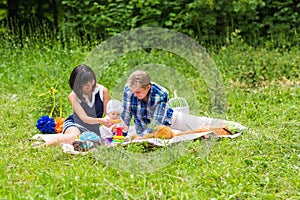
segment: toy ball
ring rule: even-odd
[[[55,131],[55,127],[56,125],[54,119],[48,116],[42,116],[42,117],[38,119],[36,126],[38,129],[39,130],[43,133],[54,133]]]

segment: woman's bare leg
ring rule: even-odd
[[[60,136],[46,142],[45,146],[54,146],[62,143],[71,144],[77,139],[75,138],[81,134],[81,133],[79,129],[77,127],[73,126],[68,128],[67,128],[64,134],[60,135]]]

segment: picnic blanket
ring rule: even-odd
[[[193,130],[184,131],[180,131],[168,128],[172,133],[173,135],[169,138],[161,136],[157,137],[157,135],[148,136],[144,137],[137,137],[132,140],[132,136],[135,135],[135,131],[134,126],[129,127],[129,131],[127,139],[122,143],[117,143],[107,144],[108,147],[119,145],[127,145],[131,143],[149,143],[155,146],[160,147],[182,142],[187,141],[192,141],[201,138],[213,137],[218,138],[236,138],[240,136],[244,133],[247,128],[235,122],[234,126],[230,125],[222,128],[213,128],[209,129],[201,128]],[[57,134],[37,134],[32,137],[33,140],[42,141],[46,142],[60,136],[61,133]],[[61,143],[63,152],[73,154],[85,154],[88,152],[83,152],[75,151],[73,145],[69,144],[65,144]]]

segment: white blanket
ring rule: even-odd
[[[196,133],[184,135],[176,136],[170,139],[151,138],[137,138],[131,141],[125,142],[121,144],[124,145],[131,143],[147,142],[153,144],[157,146],[167,146],[172,144],[181,142],[186,141],[190,141],[201,137],[205,135],[210,135],[217,136],[213,133],[215,132],[204,132],[200,133]]]
[[[167,146],[172,144],[181,142],[186,141],[191,141],[204,136],[207,135],[215,137],[235,138],[240,136],[243,133],[239,133],[232,135],[217,135],[212,131],[198,133],[194,133],[183,135],[176,136],[177,135],[176,134],[180,132],[177,130],[173,130],[175,134],[175,136],[176,137],[174,137],[170,139],[150,138],[137,138],[133,140],[124,142],[123,141],[122,145],[126,145],[130,143],[136,143],[147,142],[152,144],[156,146]],[[37,134],[32,137],[33,140],[43,141],[46,142],[50,140],[60,136],[61,134],[62,133],[58,134]],[[67,144],[63,144],[62,142],[62,148],[65,153],[76,154],[80,154],[80,152],[74,150],[74,149],[73,145]],[[135,133],[132,131],[132,127],[130,127],[129,135],[128,138],[129,138]],[[115,143],[114,143],[113,142],[110,146],[119,145]],[[84,152],[84,154],[86,153],[88,152]]]

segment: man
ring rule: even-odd
[[[151,81],[148,73],[141,70],[136,70],[128,77],[128,83],[124,88],[122,100],[123,110],[121,116],[125,124],[129,127],[132,117],[134,117],[134,121],[136,132],[139,136],[143,136],[149,133],[151,133],[153,128],[158,125],[165,125],[177,130],[183,131],[188,130],[193,130],[199,128],[216,128],[231,127],[231,129],[236,129],[241,131],[247,128],[235,122],[201,116],[197,116],[176,111],[169,107],[168,102],[168,91],[161,86]]]
[[[123,113],[120,115],[125,123],[128,127],[133,116],[134,118],[134,122],[137,134],[141,136],[153,131],[152,130],[153,127],[160,124],[170,126],[172,122],[171,121],[173,111],[174,110],[168,107],[168,91],[161,86],[153,82],[151,82],[149,74],[146,72],[141,70],[137,70],[130,75],[128,79],[128,83],[124,88],[122,100],[123,104]]]

